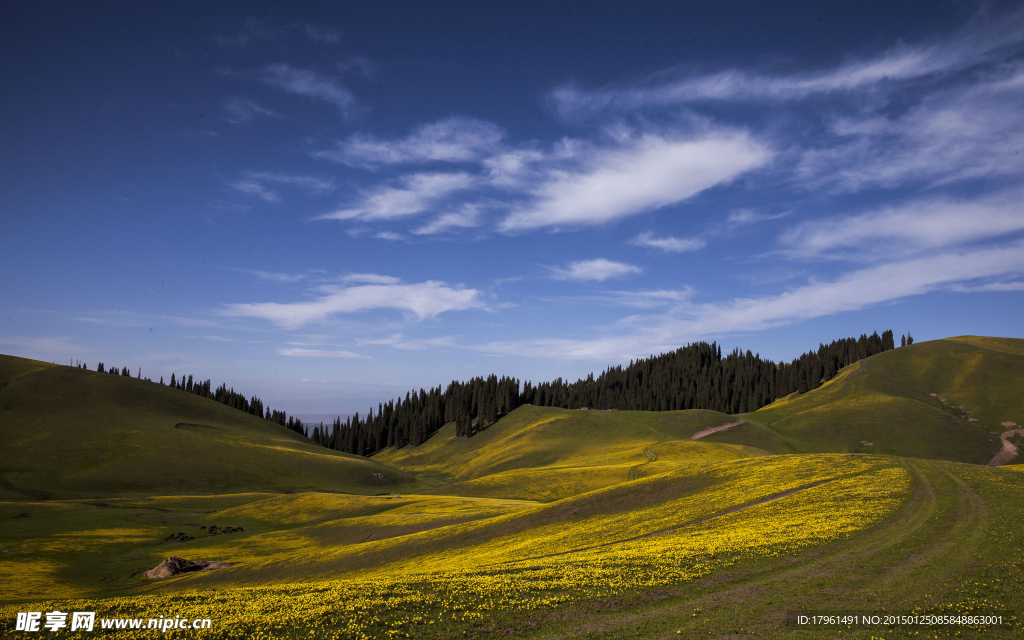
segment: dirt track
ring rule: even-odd
[[[747,421],[741,419],[734,422],[705,429],[697,432],[691,436],[691,440],[697,440],[712,434],[715,433],[727,430],[740,425]]]
[[[1012,435],[1024,435],[1024,428],[1007,431],[1001,434],[1002,447],[987,464],[987,466],[1000,466],[1008,463],[1015,459],[1018,455],[1019,451],[1017,447],[1008,440]]]

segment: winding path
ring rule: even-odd
[[[697,440],[712,434],[730,429],[746,422],[745,420],[741,419],[734,422],[729,423],[713,427],[707,428],[697,432],[691,436],[691,440]]]
[[[1002,447],[987,464],[987,466],[1000,466],[1008,463],[1015,459],[1019,453],[1017,446],[1010,442],[1009,438],[1015,435],[1020,435],[1024,436],[1024,428],[1020,428],[1003,432],[1000,437],[1002,442]]]

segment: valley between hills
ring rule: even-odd
[[[18,611],[95,611],[100,618],[170,616],[213,619],[209,631],[171,630],[167,637],[254,638],[593,638],[1024,637],[1024,431],[1024,340],[966,336],[890,349],[846,366],[815,388],[782,397],[754,411],[732,414],[709,410],[635,411],[519,405],[468,438],[453,421],[419,444],[384,448],[367,457],[325,448],[281,425],[192,394],[149,381],[0,355],[0,615],[8,638],[37,635],[13,630]],[[883,614],[952,616],[963,624],[797,624],[798,614]],[[220,564],[157,578],[146,574],[171,557]],[[115,638],[155,637],[152,630],[108,629],[95,634]],[[970,616],[995,616],[999,624],[982,624]]]

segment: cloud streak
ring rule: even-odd
[[[268,202],[279,202],[281,199],[279,194],[267,185],[271,184],[296,187],[312,194],[319,194],[327,192],[333,189],[334,184],[332,180],[315,176],[299,176],[287,175],[264,172],[250,172],[241,179],[230,183],[231,187],[244,194],[254,196]]]
[[[467,117],[453,117],[440,121],[421,125],[406,138],[395,140],[386,140],[365,134],[357,134],[338,144],[338,149],[318,152],[313,155],[348,165],[371,167],[379,165],[431,162],[465,162],[477,160],[496,151],[504,135],[502,129],[491,123]]]
[[[295,348],[280,348],[276,350],[279,355],[291,357],[324,358],[362,358],[366,357],[353,352],[342,350],[326,350]]]
[[[422,283],[402,284],[395,282],[349,286],[326,286],[321,288],[322,295],[311,301],[290,303],[265,302],[259,303],[229,304],[220,312],[222,316],[260,318],[286,329],[295,329],[311,323],[327,321],[332,316],[378,309],[396,310],[410,315],[420,320],[433,317],[448,311],[453,311],[485,308],[477,290],[450,286],[443,282],[428,281]],[[366,281],[367,274],[359,274]]]
[[[780,242],[791,257],[840,257],[860,260],[876,259],[880,256],[906,255],[922,251],[990,239],[1024,230],[1024,195],[1016,189],[977,200],[967,200],[941,197],[912,201],[902,205],[886,207],[860,215],[803,222],[780,236]]]
[[[1020,44],[1024,39],[1024,10],[987,23],[973,23],[943,43],[918,46],[898,45],[878,56],[851,60],[827,70],[787,74],[765,74],[739,70],[726,70],[709,74],[660,73],[637,86],[586,90],[570,85],[559,87],[550,94],[550,99],[557,113],[567,119],[575,119],[581,115],[605,112],[625,112],[710,101],[779,102],[805,99],[813,96],[861,92],[886,84],[890,85],[959,71],[989,59],[1003,48]]]
[[[612,261],[602,258],[584,261],[576,261],[569,264],[567,268],[551,268],[553,278],[560,280],[568,280],[601,282],[609,279],[620,278],[641,273],[642,269],[636,266]]]
[[[705,247],[707,243],[703,238],[677,238],[673,236],[661,237],[655,237],[652,232],[646,231],[641,233],[629,243],[637,246],[655,248],[667,252],[678,253],[696,251]]]
[[[344,117],[349,117],[355,113],[356,105],[355,97],[349,90],[334,79],[310,70],[298,68],[285,64],[275,64],[265,67],[260,77],[263,82],[286,92],[328,102],[334,104]]]
[[[1024,240],[1001,246],[965,251],[952,251],[936,255],[882,264],[854,271],[831,281],[813,281],[780,294],[700,304],[683,301],[669,313],[653,316],[633,316],[622,320],[613,331],[593,340],[559,339],[495,342],[474,346],[476,350],[487,353],[548,358],[612,362],[669,351],[691,341],[738,332],[755,331],[899,300],[943,289],[953,291],[962,290],[967,282],[1024,274]],[[987,285],[996,290],[1016,290],[1016,282]]]
[[[366,221],[385,220],[407,217],[427,211],[441,199],[455,192],[465,190],[475,185],[473,177],[466,173],[418,173],[402,177],[399,181],[400,186],[388,186],[380,187],[367,193],[358,201],[348,207],[319,216],[317,220],[344,220],[357,219]]]
[[[719,131],[697,138],[668,138],[647,133],[625,147],[595,152],[590,167],[576,171],[553,171],[545,181],[534,190],[535,200],[507,216],[500,225],[501,230],[511,232],[545,227],[566,228],[600,224],[680,202],[716,185],[729,182],[745,172],[764,166],[772,158],[772,151],[742,131]]]

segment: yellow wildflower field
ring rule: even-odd
[[[784,555],[806,547],[827,544],[878,524],[899,507],[911,491],[911,476],[897,459],[849,455],[763,456],[694,469],[676,470],[545,505],[521,505],[514,512],[376,541],[317,550],[316,557],[299,562],[304,552],[296,533],[276,551],[268,537],[263,562],[256,568],[249,563],[172,583],[158,593],[100,600],[58,600],[3,607],[2,616],[10,620],[16,611],[97,611],[97,618],[175,616],[212,619],[213,627],[204,637],[243,638],[384,638],[445,635],[494,614],[555,608],[562,603],[690,582],[748,558],[765,558]],[[306,495],[289,507],[283,498],[263,500],[263,508],[288,511],[284,516],[304,521],[315,497]],[[274,568],[302,564],[311,579],[272,584]],[[145,637],[146,631],[107,631],[113,638]],[[360,506],[345,496],[333,505],[341,511]],[[171,630],[164,635],[181,638],[195,632]],[[335,574],[316,579],[318,566]]]

